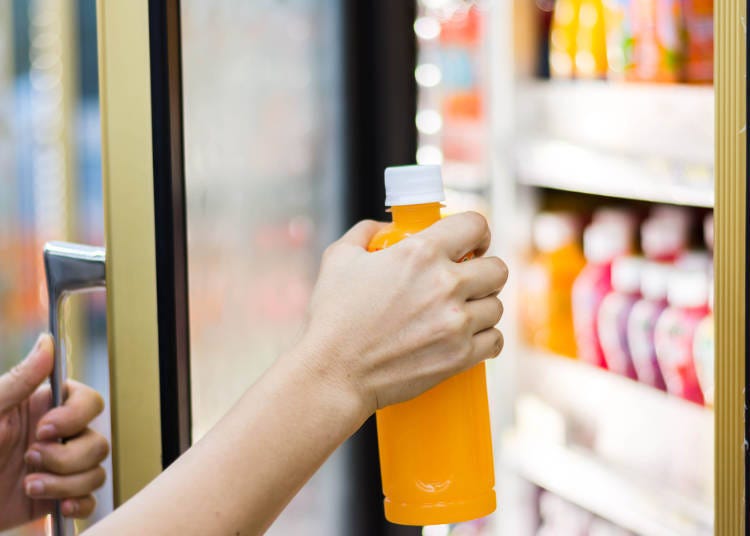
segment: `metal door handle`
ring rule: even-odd
[[[49,326],[54,342],[54,367],[50,379],[53,407],[61,406],[63,402],[63,388],[66,377],[66,365],[61,350],[60,316],[62,303],[68,295],[105,287],[105,248],[62,242],[48,242],[44,248],[44,257],[49,303]],[[54,536],[65,536],[69,533],[64,519],[61,514],[61,501],[55,501],[52,517],[52,532]]]

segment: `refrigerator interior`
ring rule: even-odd
[[[581,317],[579,303],[571,304],[570,277],[560,284],[559,265],[545,265],[543,247],[556,230],[538,222],[540,213],[548,213],[571,229],[576,256],[565,263],[583,263],[583,229],[607,214],[616,213],[628,220],[632,255],[644,255],[639,244],[644,223],[662,213],[679,214],[686,223],[683,257],[693,259],[701,272],[710,272],[710,248],[703,236],[714,204],[714,91],[710,79],[686,84],[685,79],[711,73],[710,12],[701,19],[693,11],[697,2],[684,2],[685,11],[671,20],[685,40],[703,38],[702,48],[681,42],[682,63],[672,69],[673,80],[656,82],[657,74],[637,70],[647,55],[629,57],[627,69],[616,54],[630,54],[608,12],[595,9],[629,6],[626,17],[644,16],[634,2],[572,2],[545,0],[500,0],[481,2],[421,0],[414,28],[420,51],[415,75],[419,88],[416,123],[419,133],[418,163],[442,163],[449,211],[476,210],[489,216],[493,230],[493,252],[508,262],[511,276],[503,295],[506,313],[500,324],[506,343],[502,356],[488,367],[499,509],[486,520],[449,527],[426,527],[423,534],[591,534],[713,534],[714,515],[714,409],[640,381],[585,362],[574,349],[560,355],[573,330],[570,317]],[[570,73],[559,67],[560,25],[553,15],[581,3],[577,51],[570,52]],[[606,46],[592,45],[584,36],[587,23],[604,26]],[[602,57],[606,49],[607,58],[592,67],[587,60]],[[597,326],[604,324],[613,330],[597,312]],[[693,67],[701,53],[702,71]]]

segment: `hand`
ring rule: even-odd
[[[494,327],[502,316],[503,306],[497,296],[507,280],[507,266],[497,257],[481,258],[490,243],[490,233],[486,220],[476,213],[466,213],[447,218],[385,250],[368,254],[367,245],[384,224],[371,221],[360,222],[326,250],[309,308],[309,321],[300,345],[310,350],[299,355],[315,356],[302,361],[318,377],[333,383],[333,388],[354,393],[361,410],[360,418],[365,418],[377,409],[415,397],[447,378],[499,354],[503,345],[502,333]],[[475,253],[474,259],[459,263],[468,253]]]
[[[105,438],[87,427],[90,421],[100,413],[104,407],[102,398],[91,388],[71,380],[66,382],[67,397],[63,406],[51,410],[51,392],[48,386],[39,386],[51,374],[53,366],[53,343],[50,335],[42,335],[26,359],[0,378],[0,503],[2,510],[0,517],[0,530],[36,519],[50,512],[53,504],[52,499],[62,499],[62,514],[69,517],[84,518],[93,513],[95,501],[91,493],[105,482],[105,473],[100,464],[108,456],[109,446]]]

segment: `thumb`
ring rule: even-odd
[[[41,334],[34,347],[24,360],[0,377],[0,413],[5,411],[19,404],[28,398],[51,373],[53,368],[53,343],[49,334]]]
[[[339,242],[359,247],[366,249],[368,245],[376,233],[388,224],[372,220],[363,220],[356,224],[339,239]]]

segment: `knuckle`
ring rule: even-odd
[[[405,253],[412,264],[413,265],[420,267],[430,263],[437,257],[437,249],[431,241],[421,236],[416,235],[411,237],[407,240],[403,241]]]
[[[493,325],[498,323],[501,319],[504,313],[504,305],[502,301],[498,299],[496,299],[496,317],[494,322]]]
[[[92,482],[93,489],[97,489],[101,487],[105,483],[106,479],[106,473],[104,469],[100,466],[95,469],[93,474],[91,484]]]
[[[448,269],[443,269],[438,273],[437,278],[436,290],[440,296],[453,296],[462,284],[462,280],[459,275]]]
[[[470,211],[465,214],[465,216],[470,225],[474,226],[474,229],[477,234],[488,233],[489,231],[489,226],[486,218],[477,212],[473,211]]]

